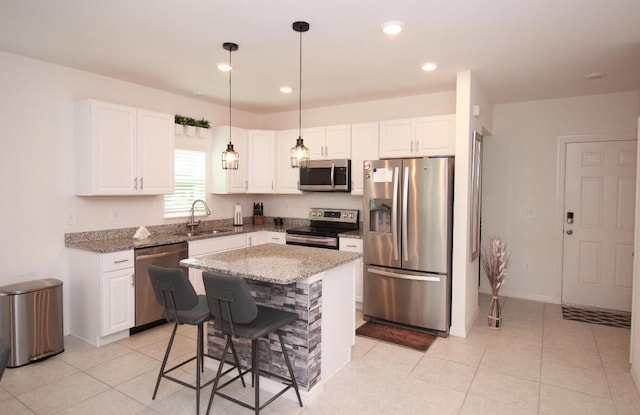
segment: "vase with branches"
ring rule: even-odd
[[[506,244],[499,236],[490,236],[486,245],[482,247],[481,254],[481,264],[490,284],[492,292],[492,296],[488,311],[488,323],[489,327],[499,329],[502,323],[501,309],[498,298],[498,293],[507,275],[507,269],[511,255],[508,253]]]

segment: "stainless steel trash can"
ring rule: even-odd
[[[7,367],[13,368],[37,361],[60,353],[64,350],[63,325],[62,280],[51,279],[33,280],[0,287],[0,336],[11,345],[11,354]]]

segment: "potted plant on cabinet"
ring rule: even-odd
[[[187,117],[177,114],[174,116],[175,128],[175,133],[179,135],[183,135],[186,123],[186,121]]]
[[[198,137],[204,138],[208,136],[210,127],[210,125],[209,121],[203,118],[201,119],[196,121],[196,128]]]

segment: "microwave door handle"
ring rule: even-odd
[[[398,230],[397,215],[398,209],[399,187],[399,168],[395,166],[394,171],[393,193],[392,206],[391,225],[393,245],[393,250],[394,260],[397,261],[398,259],[398,253],[399,249],[398,244]]]
[[[334,188],[335,186],[335,175],[334,177],[335,171],[335,163],[332,163],[331,166],[331,187]]]
[[[407,261],[409,260],[408,249],[408,195],[409,173],[409,168],[407,165],[404,170],[403,181],[402,218],[402,249],[404,260]]]

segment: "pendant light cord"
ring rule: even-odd
[[[232,48],[231,46],[229,49],[229,68],[230,66],[229,75],[229,138],[230,136],[229,144],[231,144],[231,124],[232,126],[231,119],[231,78],[232,66],[231,62]]]
[[[302,82],[302,32],[303,31],[299,32],[300,37],[299,46],[299,137],[301,137],[301,110]]]

